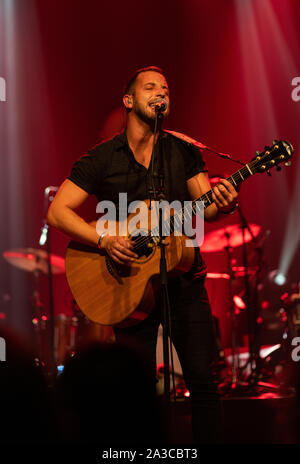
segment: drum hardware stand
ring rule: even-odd
[[[45,189],[44,212],[44,216],[42,231],[39,242],[40,245],[46,245],[47,256],[48,278],[49,300],[49,320],[50,342],[50,353],[49,372],[52,378],[55,379],[57,374],[56,361],[55,349],[54,318],[54,307],[53,284],[53,278],[51,260],[51,232],[46,220],[46,216],[49,205],[51,204],[58,189],[58,187],[54,187],[50,186]]]
[[[247,385],[246,383],[241,381],[239,378],[240,367],[239,362],[239,351],[237,347],[236,339],[237,331],[237,316],[235,311],[235,307],[233,297],[232,285],[232,281],[234,278],[234,272],[232,268],[232,249],[229,244],[230,235],[227,231],[225,234],[228,244],[224,249],[227,255],[228,269],[228,273],[230,277],[229,282],[230,311],[231,323],[231,341],[232,363],[232,372],[231,376],[228,380],[224,382],[219,385],[219,389],[222,393],[227,394],[232,394],[239,391]]]
[[[261,344],[259,339],[258,326],[257,319],[259,314],[258,301],[258,288],[259,288],[261,272],[263,267],[263,255],[262,248],[256,245],[256,250],[258,257],[258,265],[257,265],[254,277],[254,281],[252,285],[252,296],[250,293],[250,298],[252,298],[250,305],[250,309],[252,306],[252,334],[251,345],[249,337],[249,360],[251,368],[251,372],[247,382],[254,385],[258,383],[260,376],[262,365],[264,364],[264,360],[260,356],[260,348]],[[250,288],[249,276],[247,279]],[[250,330],[249,333],[250,336]]]
[[[260,344],[258,338],[258,325],[257,321],[258,313],[258,289],[260,277],[264,262],[263,261],[262,245],[258,243],[242,211],[240,205],[238,208],[238,212],[240,216],[243,239],[242,249],[243,253],[244,276],[245,286],[245,302],[247,310],[248,332],[249,359],[243,368],[244,372],[250,364],[250,373],[247,380],[245,391],[251,394],[256,394],[263,389],[269,391],[278,391],[279,387],[275,385],[262,382],[260,385],[260,372],[264,361],[260,356]],[[256,245],[255,249],[258,255],[258,264],[254,278],[253,290],[251,290],[248,268],[248,261],[245,236],[246,228],[249,232],[252,239]]]
[[[251,229],[244,215],[243,215],[240,205],[237,209],[240,216],[241,221],[241,225],[243,240],[242,246],[243,258],[244,272],[245,294],[245,302],[247,310],[248,332],[249,355],[249,359],[248,363],[250,363],[251,375],[252,377],[254,366],[253,362],[255,358],[254,347],[253,349],[254,331],[255,323],[254,318],[255,316],[253,308],[253,301],[250,286],[248,268],[248,264],[245,234],[247,228],[253,240],[256,242],[256,238],[253,234]]]
[[[46,320],[43,318],[42,309],[44,306],[40,299],[39,284],[40,271],[37,269],[33,271],[34,277],[35,285],[32,297],[34,312],[32,322],[34,330],[37,334],[37,358],[35,358],[35,362],[44,369],[46,361],[45,354],[43,348],[43,331],[45,334],[46,328]],[[38,256],[36,256],[36,263],[38,263]]]
[[[49,325],[50,321],[48,315],[43,314],[42,309],[45,306],[40,302],[39,284],[40,274],[47,274],[50,265],[51,277],[53,273],[60,274],[65,272],[64,261],[62,257],[52,255],[44,250],[38,249],[34,249],[30,248],[19,248],[5,251],[3,254],[4,258],[11,264],[26,271],[33,273],[34,277],[34,289],[33,294],[30,300],[34,310],[32,317],[32,323],[37,336],[37,343],[34,362],[42,367],[51,384],[53,376],[53,372],[55,364],[52,361],[54,357],[54,350],[49,350],[49,336],[54,334],[50,334]],[[45,245],[47,238],[48,226],[44,220],[44,224],[40,238],[39,245]],[[45,200],[45,213],[48,202],[48,188],[46,188],[45,195],[47,191],[47,201]],[[51,291],[50,298],[52,303],[51,306],[53,309],[53,300]]]
[[[234,304],[233,304],[232,279],[234,275],[231,265],[231,249],[229,243],[229,233],[225,234],[229,244],[223,249],[227,252],[228,260],[228,273],[230,277],[229,281],[230,297],[231,304],[230,309],[232,325],[232,376],[230,381],[219,385],[219,389],[225,393],[234,394],[252,394],[256,392],[258,388],[268,390],[279,390],[276,385],[264,383],[259,384],[259,373],[264,360],[260,358],[257,328],[258,300],[257,291],[261,272],[263,265],[261,244],[256,246],[256,251],[259,257],[259,263],[256,270],[254,284],[255,290],[251,293],[248,266],[248,261],[245,236],[245,230],[248,229],[253,240],[258,243],[239,207],[239,211],[242,224],[241,224],[243,239],[243,258],[245,285],[245,289],[244,296],[247,310],[249,345],[249,361],[240,370],[239,359],[236,343],[237,323]],[[250,374],[246,381],[240,381],[239,376],[250,364]]]
[[[245,299],[247,311],[249,346],[249,360],[243,368],[244,371],[250,364],[250,373],[247,380],[249,390],[253,389],[258,386],[261,368],[264,361],[260,356],[260,344],[258,338],[258,325],[257,321],[258,313],[258,288],[260,280],[260,277],[264,262],[263,261],[263,253],[261,245],[257,243],[257,240],[252,231],[242,211],[240,205],[238,208],[238,212],[240,216],[243,239],[242,249],[243,251],[243,261],[245,272],[244,276],[245,284]],[[258,257],[258,263],[254,277],[254,281],[251,291],[248,269],[248,261],[245,236],[246,229],[248,230],[254,243],[256,243],[256,250]],[[271,384],[267,387],[273,389],[273,385]],[[278,389],[277,388],[274,384],[274,389]]]

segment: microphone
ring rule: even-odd
[[[166,110],[168,105],[166,101],[167,100],[162,99],[158,99],[154,102],[155,104],[155,112],[162,112]]]

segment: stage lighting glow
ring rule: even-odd
[[[280,14],[276,14],[276,5],[271,2],[260,2],[260,8],[256,9],[260,17],[261,21],[267,29],[268,35],[274,44],[277,51],[277,55],[280,61],[282,69],[286,70],[286,78],[288,79],[292,76],[298,76],[298,66],[296,61],[292,54],[291,49],[283,32],[282,24],[289,24],[289,34],[295,44],[298,40],[291,6],[290,2],[285,2],[280,9]],[[298,213],[300,206],[300,164],[298,161],[296,165],[297,172],[295,185],[292,200],[289,200],[289,213],[286,225],[286,230],[281,254],[277,281],[282,282],[289,269],[300,242],[300,217]],[[295,85],[299,84],[299,78],[295,77],[292,82]],[[294,109],[299,113],[300,106]],[[297,96],[297,87],[294,93]],[[279,286],[284,284],[278,283]]]
[[[5,102],[6,100],[6,82],[4,78],[2,77],[0,77],[0,101]]]
[[[62,373],[64,369],[64,365],[58,365],[57,367],[57,371],[58,375]]]
[[[241,50],[245,74],[245,79],[251,127],[254,135],[258,139],[262,127],[264,137],[269,133],[271,138],[278,133],[275,108],[273,102],[271,87],[273,76],[267,66],[267,61],[263,52],[267,47],[276,49],[276,56],[278,64],[285,74],[286,81],[291,83],[291,78],[298,75],[297,63],[292,53],[282,24],[289,24],[289,36],[294,38],[295,44],[298,39],[294,24],[295,23],[289,2],[285,2],[279,11],[274,2],[269,1],[261,2],[243,2],[235,0]],[[288,204],[289,206],[287,217],[285,221],[285,233],[281,250],[276,280],[272,280],[278,285],[283,285],[288,272],[300,242],[300,216],[298,212],[300,208],[300,165],[298,161],[295,167],[297,171],[294,191],[291,198],[286,176],[273,176],[274,187],[280,194],[281,208]],[[264,107],[264,120],[260,125],[257,116],[257,109],[260,105]],[[259,74],[260,79],[256,80]]]
[[[298,159],[296,166],[296,172],[294,189],[293,196],[289,203],[289,212],[286,225],[286,229],[279,265],[279,273],[286,275],[290,267],[297,249],[299,245],[300,241],[300,217],[299,213],[300,207],[300,164]]]
[[[282,272],[281,272],[277,269],[276,269],[269,272],[268,277],[270,281],[275,283],[276,285],[281,286],[285,284],[287,279],[286,275]]]
[[[286,280],[286,276],[283,273],[279,272],[279,273],[275,275],[274,280],[275,283],[280,286],[285,284]]]
[[[1,131],[1,160],[0,181],[5,193],[5,223],[1,223],[3,234],[7,235],[6,248],[10,249],[19,244],[27,243],[31,229],[29,218],[27,211],[33,211],[39,204],[35,194],[34,186],[39,179],[35,180],[32,173],[37,166],[37,173],[41,169],[45,159],[38,165],[35,160],[40,158],[34,152],[33,147],[38,148],[37,152],[43,152],[43,148],[52,145],[52,133],[50,100],[51,96],[48,91],[42,48],[41,33],[36,2],[20,2],[16,0],[0,0],[0,41],[1,45],[0,62],[0,93],[1,101],[5,95],[5,102],[0,101]],[[27,323],[28,316],[22,307],[27,299],[28,285],[28,279],[15,272],[13,268],[9,266],[7,280],[11,293],[14,297],[11,306],[11,322],[17,330],[23,330]],[[43,193],[41,189],[41,203],[43,198]],[[34,138],[32,129],[36,131]],[[45,128],[40,130],[35,128]]]
[[[277,127],[273,102],[269,80],[273,77],[268,75],[267,69],[263,53],[262,40],[257,19],[257,8],[258,10],[262,7],[253,2],[242,2],[235,0],[237,19],[237,24],[239,33],[241,52],[241,57],[244,69],[245,89],[247,93],[247,107],[250,119],[250,129],[253,134],[253,140],[258,138],[257,134],[261,131],[262,139],[268,132],[271,139],[277,132]],[[262,105],[264,109],[264,127],[258,127],[257,109]],[[259,80],[256,78],[259,74]]]

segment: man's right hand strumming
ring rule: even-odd
[[[133,252],[134,247],[133,243],[129,238],[120,236],[111,236],[105,235],[101,241],[101,248],[105,249],[105,250],[111,257],[115,261],[120,264],[130,264],[138,258],[137,254]]]

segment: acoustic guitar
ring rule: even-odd
[[[66,276],[72,293],[80,309],[90,320],[105,325],[130,326],[146,318],[154,305],[159,286],[160,257],[161,251],[158,234],[158,227],[151,224],[145,235],[138,229],[129,233],[134,245],[134,251],[140,257],[130,265],[119,265],[104,251],[72,241],[67,248],[66,257]],[[248,178],[257,173],[265,172],[276,166],[279,171],[283,162],[288,166],[294,149],[289,142],[274,140],[272,147],[265,147],[264,152],[256,152],[256,156],[227,179],[233,186],[237,187]],[[173,276],[190,271],[194,261],[194,248],[186,245],[187,237],[174,235],[175,226],[178,221],[183,223],[184,217],[183,210],[174,213],[170,220],[170,235],[165,239],[167,244],[165,250],[168,275]],[[211,190],[192,202],[191,214],[196,214],[198,210],[199,200],[203,202],[204,209],[213,203]],[[125,225],[115,222],[117,233]],[[131,220],[132,214],[126,218],[127,224]],[[96,221],[92,224],[96,227]]]

